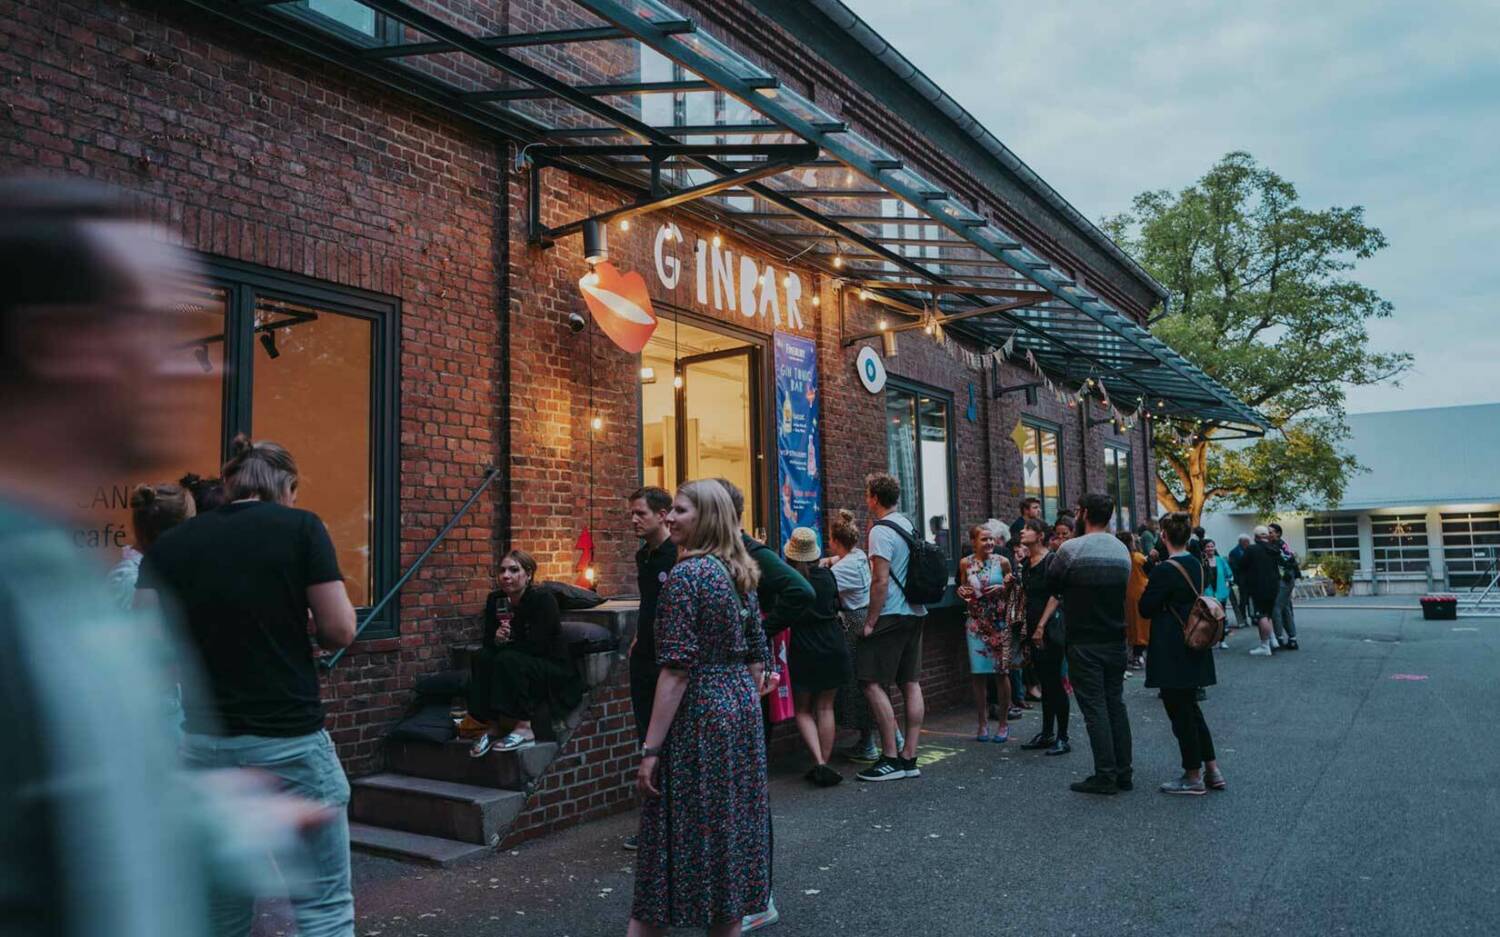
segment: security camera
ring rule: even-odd
[[[567,324],[571,333],[581,333],[585,328],[587,323],[585,319],[582,315],[575,311],[568,314]]]

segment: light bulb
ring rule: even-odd
[[[592,429],[597,432],[602,429],[603,423],[602,418],[598,416],[594,416],[591,422]]]
[[[820,306],[820,296],[814,295],[811,300],[811,304],[815,307]]]
[[[630,228],[630,222],[628,218],[620,219],[619,225],[620,231],[628,231]]]
[[[596,572],[594,567],[591,565],[585,568],[584,573],[584,578],[590,583],[596,582]]]
[[[843,259],[841,255],[835,255],[833,262],[833,266],[836,268],[841,268],[843,265]]]
[[[783,286],[789,288],[791,283],[791,278],[790,274],[784,276],[783,281]]]
[[[678,389],[680,390],[684,385],[683,377],[679,373],[679,375],[674,376],[673,382],[674,388]]]
[[[712,237],[712,245],[716,248],[720,247],[722,242],[719,234],[715,233]]]
[[[888,326],[888,322],[885,318],[881,318],[878,322],[878,329],[883,332],[887,330]]]

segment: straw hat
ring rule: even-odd
[[[815,562],[822,556],[818,545],[816,532],[809,527],[798,527],[793,530],[784,550],[786,559],[795,561],[810,562]]]

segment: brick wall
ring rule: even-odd
[[[499,452],[497,379],[504,358],[496,327],[502,281],[495,273],[507,223],[497,144],[361,81],[342,81],[338,73],[212,18],[172,5],[72,0],[18,0],[0,20],[0,79],[7,93],[0,114],[0,172],[43,169],[103,180],[137,195],[151,216],[193,249],[391,296],[401,301],[400,376],[401,561],[404,568],[448,519]],[[352,773],[378,766],[378,738],[401,711],[413,677],[439,666],[485,595],[493,559],[495,500],[485,496],[402,595],[400,637],[356,645],[325,687],[331,730]]]

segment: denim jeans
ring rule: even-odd
[[[1292,604],[1293,583],[1283,580],[1280,584],[1276,601],[1272,611],[1272,619],[1276,635],[1280,639],[1288,638],[1295,639],[1297,635]]]
[[[284,791],[333,807],[333,819],[301,837],[306,851],[305,874],[292,886],[290,895],[299,937],[352,937],[354,930],[354,909],[351,880],[347,806],[350,796],[349,785],[326,730],[303,736],[289,737],[184,735],[182,743],[183,760],[189,768],[255,768],[280,777]],[[253,896],[216,894],[212,898],[212,930],[216,937],[247,937],[253,924],[254,902]]]

